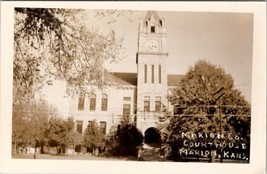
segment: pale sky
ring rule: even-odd
[[[220,65],[229,74],[234,78],[236,88],[240,89],[248,101],[251,101],[252,67],[253,26],[253,15],[249,13],[220,13],[192,12],[158,12],[159,16],[165,18],[165,22],[167,31],[167,47],[169,52],[168,63],[168,70],[169,74],[185,74],[190,66],[193,66],[200,59],[205,59],[213,64]],[[127,22],[127,17],[117,18],[119,25],[115,28],[124,35],[124,45],[126,48],[126,58],[116,65],[108,65],[107,67],[110,71],[131,72],[137,72],[137,67],[135,61],[137,48],[138,26],[139,18],[145,17],[146,12],[136,12],[129,16],[132,18],[132,22]],[[106,24],[104,28],[108,28]]]
[[[194,66],[197,61],[204,58],[213,64],[219,65],[225,69],[226,73],[231,75],[234,79],[235,87],[239,89],[248,101],[251,102],[252,68],[253,25],[253,15],[249,13],[217,13],[195,12],[158,12],[160,18],[165,18],[165,26],[167,30],[167,46],[169,54],[168,61],[168,74],[185,74],[190,66]],[[96,19],[90,10],[87,17],[88,27],[97,28],[104,33],[110,29],[114,29],[117,35],[124,38],[123,46],[125,47],[124,56],[118,64],[106,64],[106,68],[110,71],[117,72],[137,72],[136,59],[138,32],[139,19],[145,17],[146,11],[136,11],[132,13],[126,12],[121,16],[116,18],[116,22],[107,25],[107,20],[103,19]],[[65,96],[63,87],[55,89],[53,87],[49,87],[44,90],[47,95],[48,100],[53,104],[58,105],[60,110],[64,110],[68,106],[67,100],[61,100],[54,95],[55,91],[60,96]]]

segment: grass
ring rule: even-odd
[[[66,155],[48,154],[36,154],[36,160],[41,159],[56,160],[54,159],[63,160],[97,160],[114,161],[129,161],[129,160],[133,161],[137,161],[139,159],[135,157],[105,157],[101,156],[83,155]],[[12,158],[15,159],[34,159],[34,154],[12,154]]]
[[[97,156],[87,155],[89,154],[83,155],[67,155],[49,154],[37,154],[36,157],[37,161],[38,159],[57,160],[89,160],[115,161],[155,161],[155,160],[151,159],[146,159],[134,157],[111,157]],[[34,155],[32,154],[12,154],[12,158],[15,159],[34,159]],[[207,158],[196,159],[192,158],[193,159],[188,158],[187,160],[176,161],[179,162],[209,162],[209,159]],[[241,160],[235,160],[225,159],[224,158],[223,163],[249,163],[249,161]],[[171,162],[171,161],[164,159],[160,160],[156,160],[156,161],[167,161]],[[217,158],[215,162],[215,163],[219,163],[220,162]]]

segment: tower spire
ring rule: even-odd
[[[143,19],[140,20],[139,27],[139,31],[142,33],[166,33],[165,24],[165,19],[159,17],[158,13],[155,11],[148,11]]]
[[[162,21],[159,16],[157,12],[155,11],[148,11],[144,19],[144,26],[150,23],[154,23],[154,25],[158,26],[162,26]]]

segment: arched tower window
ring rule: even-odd
[[[160,84],[161,82],[161,65],[159,65],[158,70],[158,80]]]
[[[144,65],[144,83],[147,83],[147,65]]]
[[[155,26],[151,26],[151,33],[155,33]]]
[[[154,65],[152,65],[151,70],[151,83],[154,83]]]

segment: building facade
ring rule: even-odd
[[[167,72],[168,61],[167,40],[167,31],[165,27],[165,20],[159,17],[157,12],[153,11],[148,11],[145,17],[139,21],[138,38],[138,47],[136,55],[137,73],[115,73],[105,72],[105,81],[109,81],[109,85],[103,89],[92,92],[90,96],[73,98],[70,102],[70,115],[74,117],[76,125],[76,131],[82,133],[87,126],[91,121],[96,120],[100,126],[102,132],[108,134],[111,127],[119,124],[122,117],[127,115],[136,125],[137,128],[142,132],[145,137],[150,133],[156,130],[158,118],[161,116],[163,106],[170,109],[172,109],[167,99],[168,90],[178,85],[178,84],[183,75],[168,75]]]

